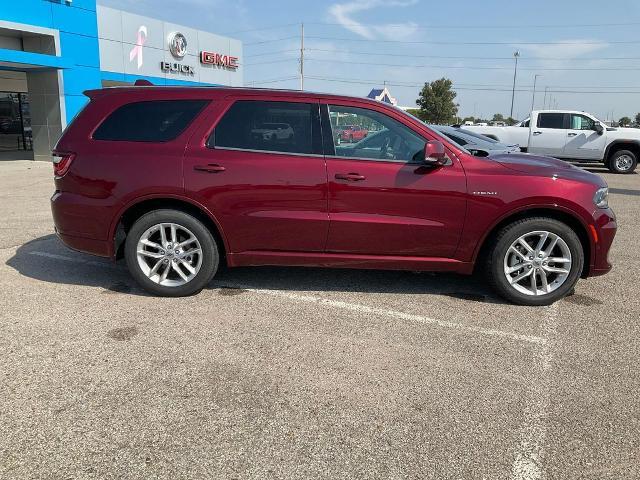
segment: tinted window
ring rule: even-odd
[[[387,161],[412,161],[416,155],[421,154],[424,148],[425,140],[405,125],[390,117],[374,110],[352,107],[329,105],[329,114],[331,125],[333,129],[333,141],[336,156]],[[358,130],[365,137],[361,140],[351,144],[350,138],[345,138],[338,125],[345,121],[357,123]]]
[[[564,128],[564,120],[565,114],[561,113],[540,113],[538,116],[538,128],[562,129]]]
[[[571,116],[571,123],[570,128],[576,130],[595,130],[595,124],[594,120],[590,118],[583,115],[573,114]]]
[[[282,102],[248,101],[242,100],[234,103],[215,127],[215,130],[208,142],[209,147],[234,148],[238,149],[294,153],[306,154],[321,153],[321,135],[319,129],[319,117],[318,104]]]
[[[93,134],[93,138],[97,140],[147,142],[166,142],[174,139],[186,128],[208,102],[201,100],[168,100],[166,101],[148,101],[132,103],[121,106],[108,116]]]

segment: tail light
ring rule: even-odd
[[[68,171],[76,155],[75,153],[53,152],[53,161],[54,175],[58,177],[64,176]]]

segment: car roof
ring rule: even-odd
[[[91,98],[109,94],[139,94],[143,96],[149,93],[157,93],[169,98],[176,94],[184,98],[186,94],[193,93],[194,98],[202,98],[203,92],[207,97],[214,98],[224,97],[232,95],[253,95],[269,97],[285,96],[291,98],[312,98],[325,101],[336,100],[343,100],[356,101],[373,105],[395,108],[386,103],[364,97],[357,97],[344,95],[285,89],[260,88],[217,86],[179,86],[134,85],[130,86],[116,86],[84,91],[85,95]]]

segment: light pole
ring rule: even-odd
[[[535,102],[536,88],[537,78],[542,75],[538,74],[535,74],[537,75],[534,75],[533,92],[532,99],[531,111],[533,111],[535,107]]]
[[[520,51],[515,51],[513,55],[514,55],[515,62],[514,73],[513,84],[512,95],[511,106],[510,117],[513,118],[513,112],[514,102],[515,90],[517,71],[518,59],[520,55]]]

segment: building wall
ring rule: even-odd
[[[236,70],[217,66],[201,64],[199,56],[201,51],[213,52],[242,59],[242,43],[237,40],[156,19],[98,5],[97,10],[101,70],[103,80],[114,82],[132,82],[139,78],[145,78],[158,85],[173,84],[201,84],[239,86],[243,86],[243,68],[241,64]],[[168,46],[168,38],[172,32],[181,32],[187,40],[187,53],[183,59],[175,58],[170,52]],[[160,66],[161,62],[179,63],[193,67],[193,74],[163,72]]]
[[[87,100],[83,93],[84,89],[101,87],[95,0],[74,0],[70,3],[63,0],[21,0],[17,1],[0,1],[0,18],[4,23],[3,27],[23,32],[22,41],[23,51],[57,57],[56,60],[64,61],[64,68],[58,68],[47,65],[37,65],[38,57],[33,56],[33,64],[25,65],[32,109],[32,123],[34,142],[34,158],[39,159],[49,159],[51,151],[64,127],[83,107]],[[29,35],[34,26],[52,30],[55,35]],[[9,52],[4,52],[0,60],[11,61]],[[5,40],[4,45],[11,50],[11,45]],[[13,62],[13,69],[21,68]]]

